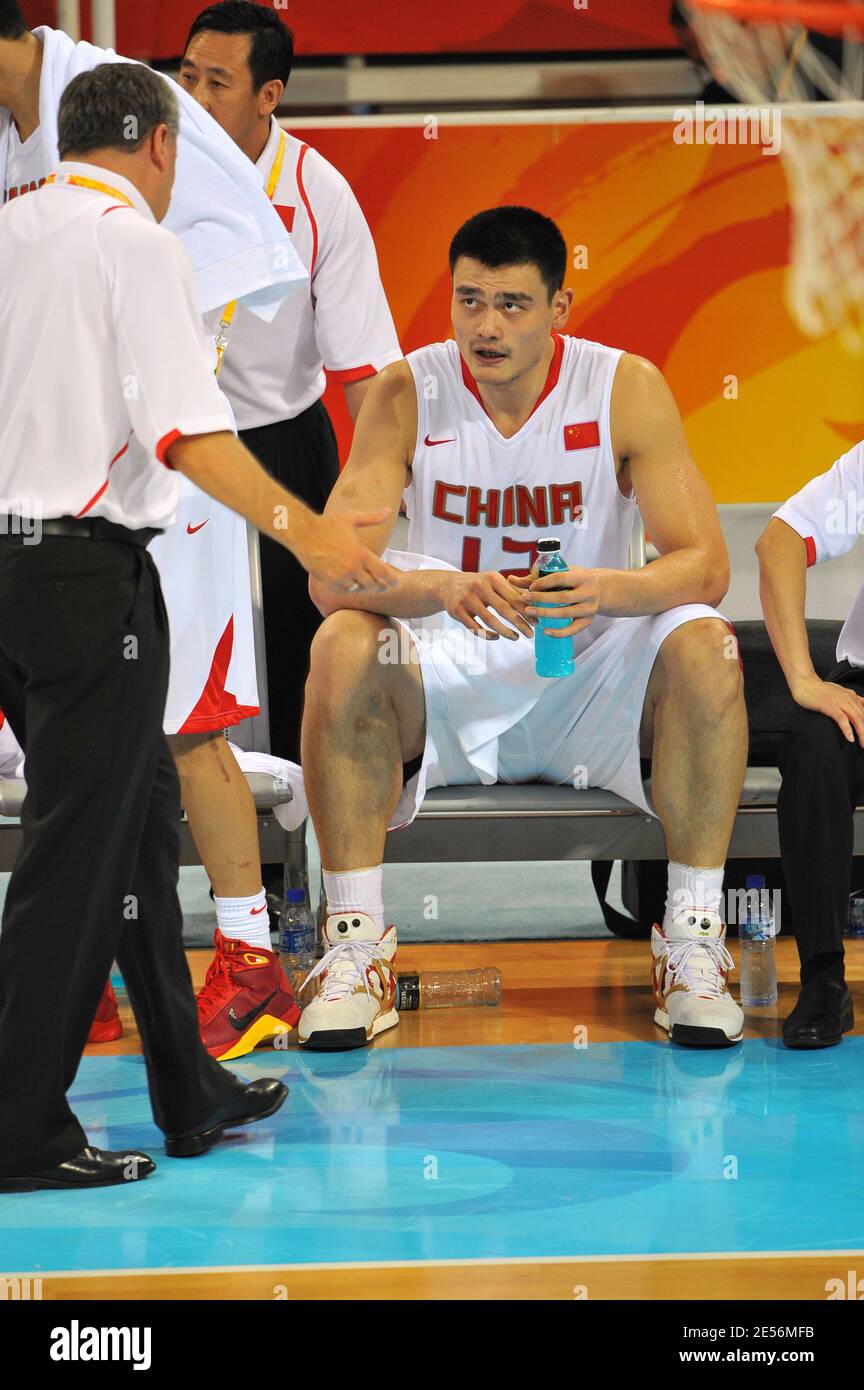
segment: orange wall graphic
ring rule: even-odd
[[[347,175],[375,235],[382,275],[405,351],[449,335],[448,241],[463,220],[481,208],[513,202],[533,206],[556,219],[570,248],[586,247],[588,268],[570,270],[566,281],[576,292],[569,331],[644,355],[664,370],[683,414],[692,450],[719,503],[783,499],[864,435],[864,361],[850,357],[834,337],[815,342],[800,334],[783,301],[791,217],[781,160],[752,145],[676,144],[671,111],[648,119],[551,121],[531,124],[438,124],[436,139],[425,138],[423,125],[304,126],[301,135]],[[345,417],[328,392],[345,439]]]

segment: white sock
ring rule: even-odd
[[[700,909],[717,913],[723,921],[722,902],[722,890],[724,867],[696,867],[670,861],[668,867],[666,907],[663,923],[663,931],[667,929],[676,914],[687,909]]]
[[[231,898],[214,896],[218,927],[223,936],[229,939],[242,940],[248,944],[268,951],[272,950],[266,895],[263,885],[258,893],[250,897]]]
[[[323,883],[329,917],[352,911],[362,912],[372,918],[383,935],[384,917],[382,893],[383,875],[383,865],[345,872],[323,871]]]

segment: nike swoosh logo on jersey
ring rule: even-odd
[[[275,995],[275,989],[262,1003],[254,1007],[246,1014],[238,1019],[235,1014],[232,1006],[229,1010],[228,1016],[232,1027],[239,1032],[245,1031],[259,1014],[266,1008]]]
[[[191,524],[187,524],[187,534],[193,534],[203,528],[207,523],[208,519],[203,522],[193,527]]]
[[[434,440],[427,434],[424,441],[424,444],[429,447],[433,447],[436,445],[456,442],[455,438],[449,439]]]

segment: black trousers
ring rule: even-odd
[[[803,983],[823,970],[841,977],[844,952],[843,933],[847,918],[853,854],[853,814],[864,790],[864,752],[858,742],[849,743],[831,717],[798,707],[781,756],[782,785],[778,803],[779,836],[786,891],[790,896]],[[841,663],[825,679],[864,694],[864,670]]]
[[[169,666],[168,622],[156,568],[147,549],[122,541],[48,535],[31,547],[0,536],[0,704],[26,754],[27,795],[22,810],[23,843],[9,883],[0,936],[0,1176],[26,1174],[69,1159],[87,1142],[66,1100],[113,957],[119,961],[142,1039],[154,1120],[168,1134],[196,1128],[242,1085],[207,1054],[200,1040],[193,990],[182,944],[182,915],[178,899],[180,798],[177,772],[162,730]]]
[[[300,763],[300,730],[311,643],[323,619],[308,595],[308,575],[290,552],[263,534],[260,539],[264,617],[270,717],[271,750],[274,754]],[[296,418],[240,432],[240,438],[268,472],[301,500],[320,513],[339,475],[338,448],[328,413],[320,400]]]

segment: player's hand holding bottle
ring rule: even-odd
[[[590,625],[598,614],[601,602],[600,581],[598,571],[571,566],[564,570],[539,576],[533,574],[522,577],[513,577],[512,583],[527,593],[527,614],[539,622],[544,609],[548,617],[548,605],[555,605],[555,617],[570,619],[568,624],[554,631],[554,635],[559,639],[571,637]],[[540,602],[542,610],[530,605]]]

